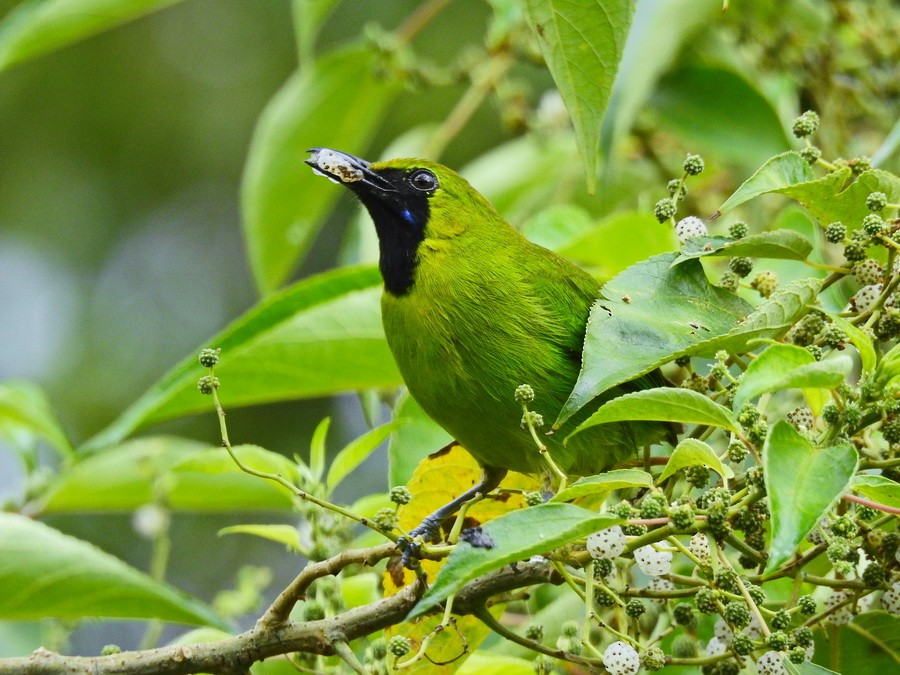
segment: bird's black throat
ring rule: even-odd
[[[364,188],[353,190],[368,211],[374,223],[379,242],[380,254],[379,266],[386,290],[394,296],[403,296],[410,292],[415,280],[419,246],[425,237],[425,227],[429,217],[428,195],[402,188],[403,183],[398,175],[396,182],[400,191],[388,194],[368,191]],[[404,172],[396,170],[401,176]]]

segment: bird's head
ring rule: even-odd
[[[397,296],[407,294],[413,286],[420,246],[426,239],[449,239],[465,232],[472,224],[496,214],[490,204],[460,176],[443,165],[419,159],[401,159],[372,163],[346,153],[326,148],[314,148],[306,162],[317,173],[349,188],[371,214],[379,238],[381,271],[388,291]],[[476,218],[467,218],[465,214],[475,214]]]

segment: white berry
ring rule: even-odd
[[[706,226],[702,220],[695,216],[688,216],[678,222],[675,227],[676,236],[682,244],[696,237],[702,236],[706,236],[708,233]]]
[[[626,542],[625,536],[620,526],[617,525],[592,534],[588,536],[586,545],[589,553],[594,559],[612,559],[618,557],[623,552]]]
[[[648,576],[657,577],[665,575],[671,571],[672,559],[672,553],[668,551],[658,551],[651,545],[646,545],[634,551],[634,556],[642,572]]]
[[[708,656],[718,656],[724,654],[728,649],[728,643],[720,637],[714,636],[708,641],[705,651]]]
[[[881,597],[881,605],[884,610],[895,616],[900,615],[900,582],[894,582],[889,590],[885,591]]]
[[[768,651],[760,657],[756,664],[760,675],[788,675],[788,672],[782,662],[783,654],[775,651]]]
[[[744,634],[751,638],[755,640],[761,637],[761,627],[758,619],[755,614],[751,614],[750,622],[744,630]]]
[[[698,532],[691,537],[688,548],[691,553],[702,562],[707,562],[711,560],[711,550],[709,540],[705,534],[701,532]]]
[[[638,652],[630,645],[622,641],[617,641],[610,644],[605,650],[603,656],[603,662],[605,667],[611,675],[633,675],[637,673],[640,666],[640,660]]]
[[[862,285],[877,284],[883,275],[883,267],[874,259],[868,258],[856,264],[853,269],[853,274],[858,283]]]
[[[867,285],[863,287],[851,298],[850,303],[852,309],[859,313],[867,312],[874,304],[881,294],[884,286],[880,283]]]
[[[714,635],[728,645],[733,639],[733,632],[723,618],[719,617],[716,622],[714,628]]]
[[[853,615],[850,604],[842,607],[828,616],[827,621],[835,625],[844,625],[852,621]],[[830,609],[840,604],[852,596],[848,590],[834,591],[826,600],[824,604],[826,609]]]
[[[647,588],[656,593],[674,590],[675,588],[674,584],[668,579],[661,577],[652,577]],[[660,598],[656,598],[652,601],[658,604],[666,604],[666,598],[662,597]]]

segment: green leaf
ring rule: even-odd
[[[349,474],[355,469],[395,430],[404,424],[406,420],[398,419],[387,423],[373,429],[351,442],[336,455],[329,468],[326,479],[326,485],[329,493]]]
[[[709,445],[696,439],[688,438],[680,442],[674,450],[657,482],[661,482],[681,469],[691,466],[702,465],[712,469],[725,478],[731,478],[735,475],[730,468],[724,465]]]
[[[86,542],[64,534],[41,523],[16,514],[0,513],[0,597],[0,619],[9,620],[48,618],[71,619],[89,617],[152,618],[188,624],[205,624],[227,629],[227,623],[200,601],[152,579],[121,561]]]
[[[734,396],[734,409],[738,410],[746,402],[764,393],[792,388],[815,388],[832,389],[843,383],[853,367],[852,359],[846,355],[839,355],[817,362],[808,350],[798,346],[783,344],[772,344],[750,363]]]
[[[44,439],[63,457],[73,457],[74,452],[66,436],[52,412],[50,405],[43,391],[35,384],[24,381],[7,381],[0,384],[0,436],[24,431],[29,434],[34,434]]]
[[[691,260],[672,267],[677,254],[670,253],[656,256],[630,267],[607,283],[602,289],[603,297],[593,305],[584,344],[583,365],[574,389],[553,426],[558,428],[577,411],[607,389],[651,371],[660,365],[713,337],[728,334],[750,311],[749,305],[732,293],[709,283],[699,261]]]
[[[877,169],[864,172],[855,178],[848,167],[812,181],[787,186],[777,191],[794,199],[805,207],[822,224],[838,221],[842,222],[851,230],[860,227],[864,217],[870,213],[865,204],[866,197],[873,191],[885,192],[890,203],[897,203],[900,199],[900,178],[889,172]]]
[[[533,660],[528,660],[518,657],[495,654],[483,651],[476,651],[455,671],[456,675],[494,675],[500,673],[507,675],[533,675],[535,669]]]
[[[784,420],[778,420],[768,433],[763,452],[763,461],[767,492],[772,516],[771,541],[766,571],[771,572],[790,559],[805,536],[818,522],[822,516],[845,491],[858,465],[857,451],[849,443],[818,449]]]
[[[591,495],[603,494],[618,490],[629,488],[649,488],[653,486],[653,477],[643,470],[635,469],[617,469],[600,474],[581,478],[551,498],[550,502],[568,502],[580,497]]]
[[[772,103],[750,79],[727,66],[711,65],[684,65],[661,79],[649,102],[655,127],[673,132],[685,146],[743,166],[755,166],[776,154],[790,149],[790,144],[777,111]],[[688,12],[695,12],[693,7]]]
[[[330,147],[353,152],[367,143],[397,90],[396,82],[374,76],[373,56],[366,48],[354,47],[329,54],[291,77],[263,111],[253,136],[244,173],[241,191],[244,233],[252,272],[258,287],[265,294],[271,293],[288,279],[312,243],[331,207],[342,193],[326,183],[302,163],[310,147]]]
[[[772,192],[777,192],[790,186],[812,180],[814,175],[808,163],[797,152],[787,151],[774,157],[766,162],[729,197],[723,205],[719,208],[718,213],[723,214],[737,206],[755,197]]]
[[[388,449],[389,471],[389,486],[406,485],[412,476],[415,469],[421,461],[431,454],[448,445],[454,439],[441,427],[429,418],[408,392],[404,392],[398,400],[393,413],[393,419],[406,419],[406,423],[395,430],[391,437]]]
[[[337,0],[293,0],[292,4],[294,25],[296,38],[299,63],[302,69],[312,63],[316,39],[322,25],[337,3]]]
[[[314,481],[320,481],[324,474],[326,459],[326,449],[325,444],[331,421],[331,417],[325,417],[317,426],[313,434],[310,445],[310,462],[309,467]]]
[[[795,664],[786,657],[783,657],[782,662],[788,672],[794,675],[825,675],[830,673],[833,675],[839,675],[841,674],[813,663],[809,661],[805,661],[800,664]]]
[[[852,622],[843,627],[846,631],[851,631],[863,639],[862,649],[857,653],[873,665],[872,672],[888,672],[892,669],[896,669],[896,664],[900,663],[900,617],[892,615],[884,611],[871,611],[855,616]],[[856,672],[853,661],[844,660],[843,663],[850,667],[843,672]]]
[[[863,373],[867,375],[872,373],[875,369],[876,365],[876,353],[871,339],[868,335],[844,318],[830,312],[828,315],[832,322],[846,334],[859,353],[862,367]]]
[[[521,0],[527,23],[535,34],[548,67],[572,119],[589,191],[594,192],[598,168],[600,128],[604,112],[623,51],[633,12],[633,0]]]
[[[546,553],[588,534],[615,525],[621,519],[610,515],[601,515],[571,504],[548,503],[506,513],[486,523],[482,529],[485,539],[492,542],[492,546],[477,548],[466,542],[460,542],[446,560],[434,582],[407,618],[412,619],[425,613],[459,590],[471,580],[511,563],[524,560],[534,555]]]
[[[717,0],[638,0],[602,126],[600,142],[607,170],[611,167],[620,141],[630,129],[660,76],[669,70],[685,41],[702,27],[707,27],[713,16],[721,11],[721,2]]]
[[[897,482],[879,475],[856,475],[851,483],[851,490],[878,503],[895,508],[900,508],[900,486]]]
[[[677,264],[686,259],[709,256],[743,256],[755,258],[801,260],[805,260],[813,250],[813,245],[808,238],[792,230],[782,229],[758,233],[736,240],[723,237],[698,237],[690,240],[684,244],[681,256],[673,264]]]
[[[179,0],[29,0],[21,3],[7,14],[0,25],[0,72],[11,66],[50,52],[162,8],[173,4]]]
[[[646,420],[665,421],[709,425],[736,431],[740,431],[740,426],[731,411],[697,392],[683,388],[666,387],[644,390],[623,395],[612,400],[602,406],[570,434],[566,440],[585,429],[601,424],[619,421]]]
[[[174,510],[206,513],[267,510],[293,511],[294,499],[291,491],[271,480],[251,475],[241,470],[223,448],[216,448],[191,455],[175,464],[157,486],[167,505]],[[232,448],[236,455],[249,467],[263,472],[279,474],[295,484],[299,478],[296,465],[281,455],[253,445],[241,445]]]
[[[50,484],[40,508],[41,514],[74,513],[93,511],[116,512],[131,511],[154,501],[157,497],[155,486],[157,480],[166,475],[170,468],[186,458],[210,448],[208,444],[180,438],[159,436],[135,439],[90,456],[83,457]]]
[[[309,554],[301,543],[297,528],[287,524],[247,524],[226,527],[219,530],[219,536],[231,534],[247,534],[283,544],[290,550],[303,555]]]
[[[202,346],[217,346],[223,350],[215,373],[221,382],[219,396],[226,410],[243,405],[326,395],[349,390],[400,385],[401,380],[385,340],[381,323],[379,302],[381,281],[378,271],[372,268],[342,268],[306,279],[262,302]],[[206,371],[197,361],[198,347],[110,425],[81,449],[90,451],[116,443],[136,429],[144,425],[198,412],[214,415],[211,399],[198,393],[196,383]]]

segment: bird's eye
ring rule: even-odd
[[[411,185],[416,189],[422,191],[430,191],[435,189],[438,185],[437,179],[433,173],[424,169],[420,169],[411,174],[408,180]]]

